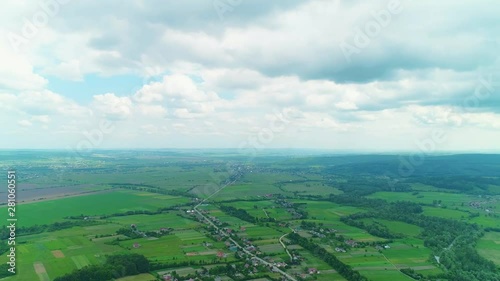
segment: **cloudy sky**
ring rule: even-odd
[[[289,0],[278,1],[258,0],[160,0],[100,1],[52,0],[30,1],[2,0],[0,19],[0,116],[2,121],[0,148],[55,148],[85,150],[104,148],[208,148],[215,147],[249,149],[270,148],[311,148],[360,151],[500,151],[500,7],[495,0],[473,1],[430,1],[390,0],[381,1]]]

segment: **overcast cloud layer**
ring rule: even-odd
[[[388,151],[487,151],[500,151],[500,7],[496,1],[348,1],[322,0],[300,1],[228,0],[138,1],[83,1],[61,0],[24,1],[3,0],[0,15],[0,117],[3,123],[0,139],[0,148],[69,148],[86,151],[102,148],[118,148],[233,147],[251,150],[262,148],[313,148],[339,150]]]

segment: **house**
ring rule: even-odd
[[[349,240],[345,241],[346,244],[352,247],[356,247],[357,245],[357,243],[353,240]]]
[[[308,270],[309,274],[317,274],[318,272],[319,271],[315,268],[309,268]]]
[[[346,251],[346,250],[342,248],[336,247],[335,250],[336,252],[340,252],[345,253]]]
[[[136,249],[141,247],[142,246],[138,243],[134,243],[133,245],[133,249],[134,247]]]
[[[227,256],[227,254],[223,253],[225,252],[220,251],[218,252],[216,253],[218,254],[216,254],[218,258],[226,258]]]
[[[162,228],[161,227],[160,232],[165,233],[173,231],[173,228],[169,228],[171,227],[167,228]]]
[[[288,265],[284,262],[279,262],[275,265],[279,268],[281,267],[285,267]]]

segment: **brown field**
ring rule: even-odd
[[[216,251],[206,251],[202,252],[199,252],[198,254],[203,256],[206,255],[214,255],[218,252]]]
[[[40,281],[49,281],[51,280],[48,274],[47,273],[45,268],[42,262],[35,262],[33,264],[35,272],[38,276]]]
[[[37,262],[33,264],[34,266],[35,272],[38,274],[42,274],[46,273],[46,270],[42,262]]]
[[[52,251],[53,256],[57,258],[63,258],[65,257],[64,253],[60,250],[54,250],[56,251]]]

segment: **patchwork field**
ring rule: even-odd
[[[18,265],[19,269],[18,274],[12,281],[52,280],[56,277],[91,264],[99,263],[103,261],[106,254],[123,252],[124,250],[118,246],[107,245],[100,241],[90,241],[90,237],[92,237],[98,227],[102,227],[105,232],[114,229],[105,225],[103,226],[94,226],[90,228],[75,227],[71,229],[35,235],[19,237],[19,243],[17,246],[18,255],[23,258],[18,259]],[[2,263],[6,262],[6,256],[1,256],[0,260]]]
[[[288,157],[274,156],[258,158],[249,164],[236,156],[220,156],[220,151],[207,154],[176,152],[109,152],[101,151],[61,172],[57,180],[50,177],[63,160],[60,156],[35,158],[21,166],[27,196],[39,190],[54,188],[54,193],[43,191],[46,199],[21,203],[16,208],[18,232],[16,239],[18,275],[4,280],[11,281],[49,281],[77,270],[84,271],[88,265],[101,266],[110,261],[109,256],[121,254],[138,254],[124,258],[140,257],[155,268],[117,280],[122,281],[148,281],[156,279],[156,274],[179,274],[181,280],[196,276],[219,276],[225,281],[236,280],[240,277],[263,281],[282,278],[280,274],[254,261],[255,254],[276,265],[298,279],[331,281],[349,279],[342,265],[374,281],[394,281],[419,280],[401,273],[402,269],[410,269],[434,280],[452,275],[457,269],[470,271],[470,276],[481,276],[478,266],[468,259],[469,252],[460,253],[454,243],[464,243],[460,237],[466,237],[475,243],[478,255],[474,261],[492,261],[499,267],[499,233],[495,231],[500,227],[498,194],[494,182],[498,167],[491,163],[486,169],[492,175],[467,177],[461,168],[446,171],[447,175],[459,171],[454,182],[468,184],[478,182],[469,192],[463,192],[460,185],[447,189],[431,186],[429,178],[423,176],[420,184],[418,173],[410,179],[400,179],[405,192],[389,192],[386,178],[377,172],[387,165],[387,156],[323,156]],[[433,256],[451,250],[458,258],[447,269],[442,259],[440,265]],[[70,189],[74,196],[48,197]],[[437,164],[428,170],[434,174],[447,165]],[[230,181],[234,182],[216,194],[217,188]],[[10,235],[4,228],[2,235],[2,244]],[[6,264],[7,257],[4,253],[0,258],[0,264]],[[81,226],[54,223],[73,221]],[[341,262],[333,263],[328,255],[334,255]],[[134,211],[149,211],[155,214],[141,214]],[[4,215],[8,212],[3,204],[0,209]],[[409,202],[402,204],[390,203],[403,200]],[[51,224],[51,228],[38,226]],[[447,281],[458,280],[450,276]]]
[[[479,241],[477,245],[478,253],[484,257],[494,262],[498,266],[500,266],[500,232],[487,232]]]
[[[22,204],[17,207],[19,215],[22,215],[22,219],[18,223],[19,226],[29,226],[45,224],[49,224],[60,221],[65,217],[82,215],[89,216],[94,216],[105,215],[130,211],[141,210],[155,211],[159,208],[170,207],[179,204],[189,202],[189,199],[174,196],[162,195],[152,193],[123,190],[114,190],[116,191],[97,194],[85,195],[61,199]],[[4,205],[0,210],[4,214],[8,213]],[[38,214],[44,214],[42,217]]]

